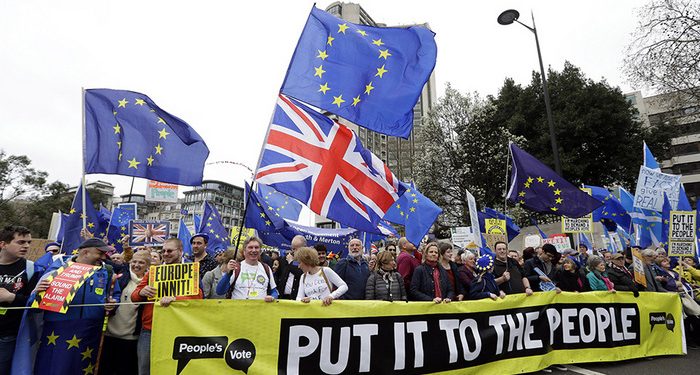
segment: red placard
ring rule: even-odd
[[[32,307],[55,312],[66,313],[70,303],[74,297],[77,290],[81,287],[85,280],[93,274],[99,267],[80,263],[73,262],[66,267],[62,267],[53,272],[48,279],[52,282],[46,291],[38,293],[36,298],[32,305]]]

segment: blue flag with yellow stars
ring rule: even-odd
[[[288,220],[297,221],[301,212],[302,204],[295,199],[290,197],[287,195],[279,192],[273,188],[259,182],[256,186],[256,195],[259,200],[259,202],[266,206],[265,208],[268,213],[276,217],[280,217]]]
[[[191,242],[190,242],[192,235],[185,223],[183,218],[181,217],[179,221],[178,233],[177,238],[181,240],[183,245],[183,252],[184,256],[188,259],[193,259],[192,248]]]
[[[115,208],[112,213],[107,236],[109,244],[115,247],[118,252],[123,252],[123,247],[121,241],[122,238],[129,233],[130,220],[136,220],[135,214],[135,210],[131,210],[129,206],[120,206]]]
[[[212,257],[217,249],[228,249],[230,243],[229,232],[222,223],[222,219],[216,207],[205,200],[200,233],[206,233],[209,237],[206,250]]]
[[[488,207],[484,207],[484,212],[477,212],[479,223],[481,228],[485,228],[485,218],[497,219],[506,221],[507,236],[509,242],[513,240],[520,232],[521,228],[515,223],[511,217],[504,214],[494,209]]]
[[[533,211],[569,217],[578,218],[592,212],[598,207],[602,205],[602,203],[567,181],[541,162],[511,142],[510,147],[513,163],[511,174],[511,185],[507,196],[509,200]]]
[[[313,6],[289,66],[281,91],[287,95],[340,116],[354,123],[375,131],[389,135],[408,138],[413,126],[413,109],[435,65],[437,50],[433,32],[422,26],[399,28],[374,27],[349,23]]]
[[[176,184],[194,186],[201,185],[204,165],[209,154],[209,150],[203,140],[192,127],[182,120],[162,110],[146,95],[132,91],[103,89],[90,89],[85,92],[85,146],[84,164],[86,173],[120,174]]]
[[[397,224],[404,225],[405,229],[406,237],[412,244],[418,246],[423,238],[428,232],[440,213],[442,213],[442,209],[422,194],[415,188],[401,181],[407,191],[394,203],[384,216],[384,220]]]
[[[586,188],[590,188],[593,197],[599,200],[604,204],[602,206],[593,211],[593,221],[600,221],[603,219],[609,219],[613,221],[617,224],[628,230],[631,226],[631,217],[623,206],[619,199],[606,189],[602,187],[587,185],[585,185]]]
[[[101,238],[105,237],[108,230],[109,223],[111,219],[112,212],[106,208],[100,203],[98,214],[99,222],[99,228],[97,236]]]
[[[256,192],[252,191],[250,185],[245,181],[245,193],[248,197],[247,206],[245,217],[245,226],[259,231],[270,232],[274,232],[279,230],[284,227],[284,219],[274,207],[266,203]]]
[[[86,206],[84,210],[82,206],[82,199],[83,187],[79,185],[67,217],[65,221],[65,229],[63,229],[64,236],[61,249],[63,253],[70,255],[77,252],[77,249],[84,239],[81,237],[80,233],[83,227],[83,216],[86,217],[86,230],[97,237],[99,234],[99,219],[98,214],[91,201],[89,193],[85,196]]]

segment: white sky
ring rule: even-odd
[[[89,0],[7,0],[0,3],[0,147],[10,154],[29,155],[35,168],[49,172],[50,181],[59,180],[72,185],[78,184],[81,172],[81,87],[125,89],[146,93],[162,108],[188,122],[203,137],[211,152],[209,161],[237,161],[254,168],[274,103],[294,48],[313,2],[298,0],[277,1]],[[391,25],[428,22],[437,35],[438,52],[436,74],[439,97],[448,81],[461,91],[478,91],[481,95],[496,94],[507,76],[526,86],[533,70],[539,70],[533,34],[518,24],[502,26],[495,21],[500,12],[513,7],[521,12],[521,21],[531,25],[530,10],[535,14],[545,66],[561,70],[566,59],[578,66],[593,80],[604,78],[612,85],[631,91],[621,72],[624,49],[637,22],[635,10],[642,1],[453,1],[367,0],[359,2],[375,21]],[[205,168],[205,177],[223,180],[241,186],[248,173],[242,167],[219,165]],[[128,193],[131,177],[90,174],[87,181],[104,180],[116,185],[116,194]],[[137,181],[134,193],[145,193],[145,180]],[[323,1],[317,5],[323,10],[331,1]]]

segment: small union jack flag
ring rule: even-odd
[[[157,221],[150,222],[146,221],[133,221],[132,223],[130,237],[130,245],[134,246],[155,245],[162,245],[164,241],[168,238],[169,232],[169,223]]]

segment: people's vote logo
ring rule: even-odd
[[[673,332],[676,324],[674,316],[670,313],[667,314],[663,312],[650,312],[649,315],[649,321],[652,331],[654,327],[654,325],[664,324],[669,331]]]
[[[244,338],[236,339],[227,346],[228,341],[228,337],[224,336],[194,337],[191,336],[175,337],[172,358],[178,360],[177,375],[181,373],[190,361],[194,359],[205,359],[220,358],[224,359],[227,365],[233,369],[242,371],[247,374],[248,370],[253,363],[256,355],[256,348],[252,342]]]

